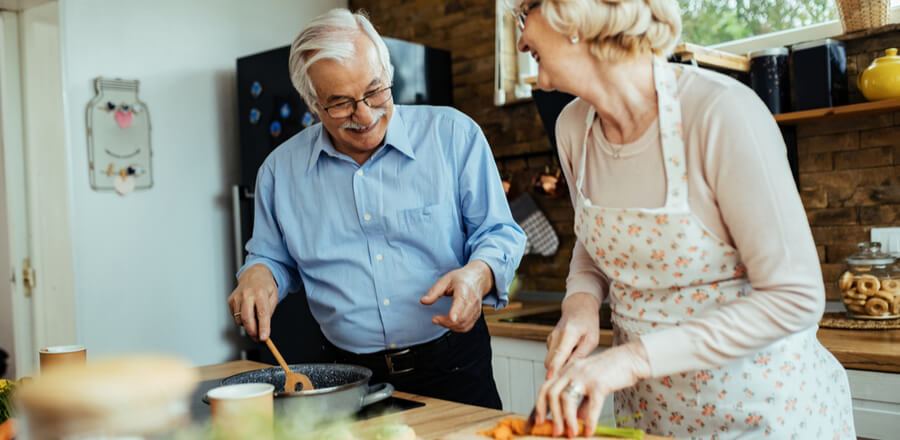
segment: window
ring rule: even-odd
[[[683,41],[701,45],[713,45],[735,41],[780,31],[802,28],[839,20],[834,0],[677,0],[682,11],[683,29]],[[900,8],[900,0],[891,0],[891,8]]]
[[[710,45],[747,38],[764,34],[827,22],[838,19],[834,0],[679,0],[679,5],[682,11],[683,29],[683,41],[701,45]],[[900,0],[892,0],[899,4]]]

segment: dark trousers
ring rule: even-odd
[[[466,333],[456,333],[450,332],[434,341],[409,348],[409,352],[397,356],[395,364],[389,364],[386,360],[386,356],[404,352],[406,350],[392,350],[371,354],[358,355],[335,348],[337,362],[362,365],[373,370],[373,377],[369,384],[388,382],[400,391],[467,404],[497,409],[501,409],[501,403],[492,372],[492,356],[490,344],[490,337],[484,318],[480,317],[473,329]],[[412,368],[412,371],[396,374],[391,374],[391,365],[397,370]]]

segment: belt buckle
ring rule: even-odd
[[[395,370],[394,367],[392,358],[395,356],[403,355],[411,353],[411,350],[408,348],[398,352],[384,355],[385,359],[388,369],[388,373],[391,375],[401,374],[411,372],[415,369],[413,367],[400,370]]]

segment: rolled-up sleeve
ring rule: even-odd
[[[299,274],[296,268],[296,263],[289,253],[277,219],[274,207],[274,175],[267,162],[260,168],[256,184],[254,210],[254,223],[252,237],[245,246],[248,253],[245,263],[237,273],[237,278],[249,268],[257,264],[264,264],[273,275],[278,288],[279,301],[285,297],[290,292],[299,290],[301,282]]]
[[[459,147],[458,167],[460,204],[467,233],[466,250],[469,262],[476,260],[484,261],[492,269],[495,288],[484,298],[483,303],[498,309],[507,306],[509,287],[524,252],[526,237],[523,231],[513,219],[492,153],[481,129],[472,121],[466,131],[465,145]]]

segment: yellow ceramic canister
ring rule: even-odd
[[[895,98],[900,98],[900,56],[897,55],[897,48],[886,49],[886,56],[875,59],[867,68],[858,75],[857,80],[857,86],[867,100],[874,101]]]

